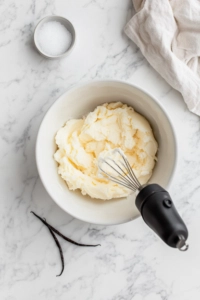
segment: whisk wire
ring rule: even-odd
[[[115,168],[107,161],[104,161],[103,159],[104,164],[105,163],[117,173],[118,173],[118,174],[121,179],[122,180],[117,179],[116,177],[111,175],[106,172],[101,168],[101,171],[109,177],[113,181],[115,180],[116,183],[121,184],[121,181],[122,183],[127,185],[129,189],[132,189],[136,187],[133,187],[130,181],[124,176]],[[126,174],[123,170],[119,165],[117,165],[115,161],[111,159],[108,160],[112,161],[126,176]]]
[[[110,175],[108,177],[114,182],[125,187],[129,189],[133,189],[132,188],[130,185],[123,183],[122,182],[122,181],[116,179],[114,176]],[[107,175],[107,173],[106,173],[100,168],[101,171]]]
[[[134,178],[133,178],[131,173],[129,169],[128,170],[128,166],[127,165],[127,170],[125,165],[123,162],[122,164],[127,171],[127,173],[124,173],[125,175],[130,181],[136,190],[138,188],[137,184],[134,180]],[[130,169],[130,164],[129,167]]]
[[[100,163],[101,162],[107,164],[111,169],[115,171],[116,174],[118,174],[118,177],[112,175],[105,171],[99,164],[99,168],[103,174],[104,173],[111,180],[116,183],[124,186],[130,189],[135,191],[141,187],[141,185],[133,171],[127,159],[124,155],[120,150],[121,149],[115,149],[114,152],[117,152],[123,160],[124,161],[119,161],[118,163],[113,159],[109,157],[105,159],[101,159]]]
[[[113,162],[116,166],[117,167],[123,172],[124,176],[122,175],[118,172],[117,173],[121,176],[119,177],[125,180],[132,186],[137,189],[137,188],[133,182],[132,181],[131,177],[129,177],[129,174],[122,169],[114,160]],[[125,169],[125,165],[121,162],[121,163]]]
[[[130,165],[126,157],[125,158],[123,154],[122,157],[129,171],[137,186],[138,189],[140,187],[140,183],[135,174],[133,171],[133,170]]]

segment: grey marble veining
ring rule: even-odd
[[[133,13],[131,0],[67,0],[26,1],[0,0],[0,13],[1,17],[0,28],[0,130],[1,140],[0,155],[1,183],[0,220],[0,299],[4,300],[44,300],[179,300],[198,300],[200,292],[200,236],[198,232],[200,225],[200,157],[199,153],[200,143],[200,123],[198,117],[188,112],[180,94],[174,90],[151,68],[138,49],[123,33],[123,28]],[[169,190],[187,224],[190,232],[190,250],[186,253],[181,253],[165,246],[146,226],[140,218],[132,222],[118,226],[105,227],[84,223],[66,214],[53,202],[44,189],[38,175],[35,160],[35,144],[38,128],[45,113],[55,100],[64,92],[79,83],[90,80],[107,78],[124,80],[139,85],[153,94],[165,107],[175,125],[179,147],[179,160],[176,174]],[[72,21],[77,31],[77,44],[70,56],[60,60],[50,61],[40,56],[34,49],[32,39],[35,26],[42,17],[53,14],[62,15]],[[101,247],[93,248],[79,248],[61,240],[66,263],[64,275],[57,277],[61,267],[58,251],[48,231],[30,212],[32,210],[47,218],[49,222],[68,236],[78,241],[88,243],[101,243]]]

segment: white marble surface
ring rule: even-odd
[[[123,28],[133,12],[131,0],[47,0],[43,1],[27,0],[0,0],[0,7],[0,120],[1,145],[0,150],[1,181],[0,222],[0,300],[44,300],[76,300],[198,300],[200,293],[200,235],[198,231],[200,227],[200,157],[199,153],[200,141],[200,125],[198,117],[188,112],[180,94],[173,90],[149,65],[135,45],[123,33]],[[40,181],[36,167],[34,151],[37,132],[41,121],[46,111],[59,96],[77,83],[89,80],[107,78],[124,80],[138,85],[149,91],[162,102],[174,122],[178,136],[179,148],[179,159],[178,168],[170,192],[187,224],[190,232],[190,250],[186,253],[181,253],[164,245],[146,226],[140,218],[130,223],[118,226],[105,227],[87,224],[73,218],[65,213],[50,199]],[[43,58],[34,50],[32,40],[34,27],[41,18],[51,14],[61,15],[70,19],[76,27],[78,39],[76,47],[69,57],[61,60],[50,61]],[[70,237],[78,241],[92,243],[102,243],[100,248],[78,248],[61,240],[66,263],[64,274],[60,277],[55,277],[60,270],[60,261],[58,251],[47,229],[30,214],[30,209],[46,217],[49,222]]]

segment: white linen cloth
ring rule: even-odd
[[[125,32],[128,36],[139,48],[148,61],[159,74],[175,89],[181,93],[190,111],[200,116],[200,27],[200,0],[133,0],[136,13],[128,23],[125,28]]]

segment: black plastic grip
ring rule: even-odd
[[[160,186],[156,184],[151,184],[144,187],[139,193],[136,198],[136,205],[142,216],[147,225],[167,244],[172,247],[176,248],[181,236],[186,242],[188,236],[188,232],[187,228],[182,219],[178,213],[168,192]]]

